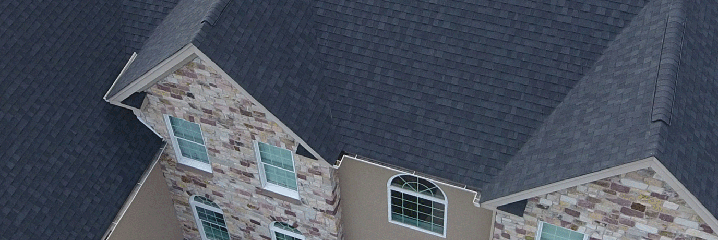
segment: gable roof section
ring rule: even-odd
[[[331,94],[327,88],[329,80],[324,77],[324,64],[319,52],[318,45],[319,34],[316,10],[313,1],[301,0],[264,0],[260,1],[231,1],[222,5],[222,9],[214,11],[220,13],[212,17],[215,21],[203,25],[202,29],[192,43],[220,67],[235,81],[305,142],[310,150],[314,150],[324,159],[332,163],[336,160],[341,149],[337,146],[339,140],[335,138],[336,128],[327,96]]]
[[[149,35],[139,51],[136,57],[122,74],[116,79],[114,84],[107,92],[106,97],[110,98],[113,97],[121,91],[161,62],[169,57],[173,54],[181,49],[197,35],[203,22],[207,20],[206,18],[215,5],[220,3],[216,0],[205,1],[201,0],[181,0],[175,7],[155,29]],[[133,93],[127,93],[128,96]]]
[[[161,140],[139,122],[132,112],[107,104],[101,98],[130,55],[124,53],[122,22],[115,18],[122,14],[122,1],[0,1],[0,53],[3,57],[0,62],[0,155],[0,239],[100,239],[156,152],[161,146]]]
[[[529,138],[581,77],[587,72],[610,42],[644,5],[644,1],[395,1],[319,1],[322,35],[321,44],[332,94],[334,116],[340,119],[339,129],[344,150],[392,164],[481,188],[505,167],[507,162]]]
[[[544,122],[542,126],[512,159],[507,166],[482,193],[482,202],[529,189],[594,172],[652,156],[657,145],[660,123],[651,123],[651,116],[657,72],[661,56],[666,17],[670,11],[672,5],[666,1],[651,1],[639,14],[618,36],[605,51],[603,55],[564,100]]]
[[[678,57],[679,65],[673,72],[674,100],[670,112],[672,117],[669,125],[660,131],[662,141],[656,156],[665,166],[714,216],[718,217],[718,149],[718,80],[718,58],[718,35],[718,4],[712,1],[683,1],[686,14],[685,31],[682,47]]]
[[[644,1],[558,1],[551,3],[525,1],[511,2],[479,1],[442,1],[438,3],[394,1],[233,1],[196,6],[193,0],[183,0],[157,29],[131,65],[108,94],[109,98],[182,46],[190,42],[196,46],[323,157],[332,162],[341,150],[360,153],[374,159],[480,188],[502,169],[506,163],[600,55],[604,48],[644,5]],[[189,20],[178,12],[207,13]],[[200,19],[208,19],[194,33]],[[170,50],[155,51],[160,46],[170,46]],[[192,25],[186,29],[170,26]]]
[[[525,145],[493,182],[482,193],[482,202],[488,201],[596,172],[645,158],[655,156],[668,171],[714,216],[718,216],[718,188],[715,176],[718,172],[718,123],[713,116],[716,111],[718,86],[712,79],[718,77],[714,66],[718,42],[712,37],[718,17],[713,17],[718,11],[718,5],[694,1],[653,1],[646,6],[639,15],[612,43],[590,73],[586,75]]]

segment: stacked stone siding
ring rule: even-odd
[[[687,206],[685,201],[652,170],[646,169],[608,178],[529,199],[524,215],[520,217],[502,212],[497,212],[494,233],[494,239],[518,239],[535,240],[538,222],[541,221],[571,229],[588,235],[592,239],[649,239],[656,240],[679,239],[705,239],[718,240],[718,236],[713,231],[692,209]]]
[[[206,196],[218,204],[224,212],[226,224],[233,239],[270,239],[269,225],[273,221],[282,221],[294,226],[309,239],[337,239],[341,237],[338,178],[336,170],[324,161],[310,159],[294,154],[298,185],[301,202],[269,193],[262,189],[253,142],[257,140],[294,151],[298,142],[273,120],[229,79],[224,79],[216,70],[211,68],[197,58],[151,87],[141,109],[144,120],[169,142],[168,130],[162,116],[166,114],[200,124],[204,136],[213,172],[209,174],[177,163],[174,150],[169,143],[162,156],[160,163],[174,202],[177,215],[187,239],[200,239],[192,211],[188,204],[190,195]]]

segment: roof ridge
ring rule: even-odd
[[[666,17],[666,23],[664,31],[659,64],[656,76],[653,103],[651,114],[651,121],[656,122],[661,121],[667,125],[671,124],[672,113],[676,87],[681,58],[681,52],[683,45],[686,18],[685,15],[685,5],[683,0],[671,2],[671,8]]]

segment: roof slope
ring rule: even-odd
[[[718,98],[718,58],[718,35],[718,5],[713,1],[692,1],[684,1],[686,14],[685,31],[682,48],[678,55],[679,62],[678,70],[674,72],[675,99],[670,112],[672,116],[669,126],[661,132],[662,139],[660,151],[656,156],[690,192],[701,201],[704,206],[716,216],[718,216],[718,171]]]
[[[68,1],[0,1],[0,53],[3,57],[0,61],[0,131],[0,196],[0,239],[100,239],[162,143],[152,132],[141,124],[131,112],[111,105],[102,100],[102,95],[110,86],[129,56],[124,51],[122,24],[118,17],[122,15],[122,1]]]
[[[652,1],[646,5],[635,19],[621,32],[591,69],[545,121],[543,125],[512,159],[507,166],[482,193],[482,202],[548,184],[602,170],[655,155],[659,138],[660,122],[655,123],[651,121],[657,74],[661,60],[666,20],[669,14],[679,14],[680,10],[671,4],[672,1]]]
[[[259,1],[232,1],[222,5],[218,15],[211,15],[214,21],[203,25],[200,34],[191,42],[196,46],[273,114],[305,141],[326,160],[334,161],[340,153],[335,136],[336,131],[327,95],[331,94],[327,89],[328,81],[323,74],[324,64],[319,53],[318,38],[321,33],[318,29],[316,9],[312,1],[298,0],[263,0]]]
[[[541,1],[440,1],[435,3],[395,1],[326,1],[310,0],[234,1],[215,3],[202,15],[208,5],[196,5],[195,0],[183,0],[147,42],[134,62],[112,90],[110,96],[186,44],[192,42],[323,157],[332,162],[341,150],[359,153],[368,157],[480,188],[499,172],[564,96],[593,64],[609,43],[646,3],[638,0],[612,1],[559,1],[548,3]],[[200,14],[191,18],[175,12],[192,12]],[[199,31],[195,33],[199,19],[204,19]]]
[[[339,126],[343,150],[360,154],[374,159],[480,188],[501,170],[575,84],[595,62],[609,43],[643,6],[643,1],[402,1],[328,1],[319,2],[322,35],[321,48],[331,80],[334,115],[341,119]]]
[[[685,5],[680,0],[642,0],[596,1],[589,0],[545,1],[343,1],[325,0],[211,1],[183,0],[150,38],[133,65],[118,83],[125,86],[186,44],[193,43],[329,162],[342,150],[479,188],[484,188],[483,201],[655,155],[705,202],[715,198],[717,191],[708,175],[696,174],[702,167],[714,174],[718,142],[712,133],[718,131],[718,123],[710,121],[715,112],[711,90],[718,87],[704,81],[713,77],[711,52],[714,8],[702,8],[698,1]],[[685,7],[689,9],[686,31],[686,49],[682,49]],[[682,67],[681,54],[697,55]],[[707,207],[716,214],[716,203],[707,202]]]

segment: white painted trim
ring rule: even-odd
[[[494,211],[499,206],[518,201],[553,192],[571,187],[580,185],[592,182],[609,177],[639,170],[649,168],[654,158],[649,158],[621,165],[600,171],[580,176],[526,190],[513,194],[481,203],[483,207]]]
[[[535,237],[535,239],[541,239],[540,235],[541,236],[543,225],[546,222],[540,221],[539,220],[537,231]],[[581,234],[584,236],[583,239],[583,240],[587,240],[591,237],[588,234],[576,231],[570,229],[555,225],[551,224],[552,225],[561,228],[563,228],[572,232],[576,232]],[[548,224],[550,224],[549,222]]]
[[[108,229],[107,229],[105,233],[101,239],[109,239],[114,231],[117,225],[122,219],[134,200],[154,168],[158,162],[167,145],[165,142],[155,158],[153,160],[149,168],[145,170],[145,171],[125,202]]]
[[[146,89],[153,84],[195,58],[198,51],[192,43],[186,45],[151,69],[137,79],[133,80],[129,85],[120,90],[113,96],[105,100],[111,103],[117,105],[133,93]],[[119,79],[122,74],[116,78]]]
[[[698,214],[704,222],[712,228],[710,229],[718,229],[718,219],[709,211],[703,205],[659,160],[652,156],[652,160],[651,168],[658,174],[662,177],[664,182],[665,182],[678,193],[679,197],[686,201],[686,204]]]
[[[109,102],[109,99],[108,101],[107,97],[110,92],[115,86],[118,80],[125,72],[128,67],[133,63],[136,58],[137,54],[138,53],[134,52],[133,53],[121,71],[113,82],[112,86],[110,87],[104,95],[103,98],[104,100]]]
[[[387,214],[388,222],[402,226],[429,234],[439,236],[446,239],[447,226],[448,220],[448,198],[444,192],[438,185],[429,179],[419,176],[412,174],[408,174],[402,173],[393,176],[388,179],[387,184]],[[436,202],[444,204],[444,214],[443,218],[444,222],[443,227],[443,233],[439,234],[416,226],[410,225],[404,223],[393,221],[391,218],[392,214],[391,207],[392,209],[391,200],[391,191],[397,191],[406,194]],[[444,199],[440,199],[435,197],[423,195],[419,193],[407,190],[397,187],[391,185],[392,180],[395,178],[404,175],[410,175],[415,177],[424,179],[435,185],[438,190],[444,195]]]
[[[270,231],[272,240],[277,240],[276,237],[276,232],[302,240],[306,239],[305,238],[303,235],[288,231],[274,226],[275,223],[279,223],[277,221],[273,221],[275,222],[270,223]]]
[[[299,182],[298,184],[296,169],[294,155],[290,150],[279,147],[280,148],[290,152],[291,157],[295,183],[297,187],[297,190],[290,189],[285,187],[274,184],[267,181],[266,176],[264,165],[265,163],[261,161],[261,154],[258,145],[260,141],[254,140],[253,142],[254,146],[255,158],[257,162],[262,187],[266,190],[285,196],[295,199],[300,200],[299,189]],[[262,142],[263,143],[272,146],[272,145]]]
[[[224,215],[222,210],[218,208],[212,207],[200,202],[194,201],[194,197],[198,195],[193,195],[189,197],[189,202],[190,206],[192,209],[195,220],[195,222],[197,226],[197,228],[200,233],[202,240],[209,240],[206,236],[206,234],[202,225],[202,221],[199,217],[197,212],[196,207],[200,207],[207,210],[222,214],[222,215],[224,219]],[[227,228],[226,223],[226,218],[225,221],[225,228]]]
[[[170,137],[177,161],[180,164],[186,165],[212,174],[211,160],[210,163],[206,163],[193,159],[182,156],[181,149],[179,148],[177,140],[170,122],[169,115],[163,114],[164,118]],[[209,152],[207,151],[206,146],[207,141],[203,134],[201,130],[201,125],[197,123],[192,124],[197,124],[200,128],[201,137],[205,144],[200,144],[205,148],[205,152]],[[174,117],[183,120],[188,121],[178,117]],[[207,156],[208,160],[209,162],[209,156]]]

